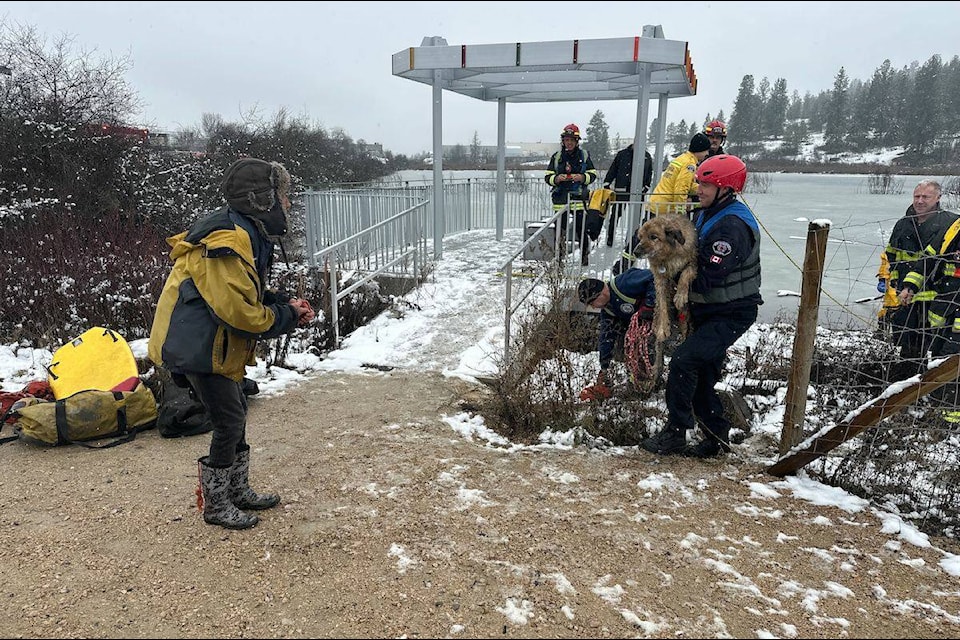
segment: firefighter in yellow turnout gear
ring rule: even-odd
[[[890,285],[896,289],[900,306],[887,313],[895,346],[899,346],[901,361],[892,368],[890,377],[896,381],[917,374],[923,367],[923,360],[932,343],[932,335],[928,322],[929,305],[938,295],[932,277],[934,264],[931,258],[936,258],[948,229],[958,218],[957,214],[940,208],[941,185],[933,180],[923,180],[914,188],[913,201],[906,213],[895,225],[885,251],[890,267]]]
[[[927,268],[923,270],[912,271],[907,277],[908,282],[913,282],[922,277],[921,272],[925,270],[927,274],[925,281],[926,288],[937,291],[935,299],[930,303],[927,317],[930,327],[937,334],[930,351],[934,357],[960,353],[960,217],[947,230],[939,247],[927,247],[925,251]],[[958,383],[949,383],[933,394],[936,398],[945,403],[942,413],[944,420],[953,423],[960,423],[960,407],[958,407]]]

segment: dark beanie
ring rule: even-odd
[[[255,158],[243,158],[233,163],[225,172],[221,188],[227,203],[234,209],[242,213],[250,215],[269,211],[276,203],[276,192],[285,194],[289,191],[290,176],[284,167],[278,163],[265,161]]]
[[[692,152],[700,152],[708,150],[711,144],[709,139],[704,133],[696,133],[691,139],[688,150]]]
[[[602,293],[605,283],[601,280],[593,278],[587,278],[580,282],[578,286],[578,297],[583,304],[588,305],[592,302]]]

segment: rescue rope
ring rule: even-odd
[[[637,389],[642,391],[647,389],[647,385],[641,385],[641,381],[647,381],[653,378],[655,365],[651,357],[649,346],[652,333],[652,320],[640,320],[640,313],[634,313],[631,318],[630,323],[624,338],[624,359],[630,374],[631,381]]]

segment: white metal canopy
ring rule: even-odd
[[[512,103],[636,99],[638,86],[645,82],[651,96],[682,97],[696,95],[696,78],[686,42],[664,39],[660,37],[637,37],[541,42],[473,45],[412,47],[393,55],[393,74],[430,85],[435,83],[435,71],[440,71],[440,87],[466,96],[487,101],[502,99]]]
[[[498,102],[498,181],[497,192],[498,214],[497,238],[502,239],[502,208],[505,178],[505,103],[559,102],[632,99],[638,102],[634,148],[645,149],[649,99],[659,98],[658,127],[655,158],[662,158],[665,134],[667,99],[696,95],[697,81],[687,42],[665,39],[660,25],[644,25],[641,36],[632,37],[450,46],[442,37],[425,37],[421,46],[405,49],[392,56],[393,75],[430,85],[433,89],[433,142],[434,194],[442,194],[442,93],[444,89],[477,99]],[[434,252],[438,258],[442,251],[443,199],[435,196],[434,200]],[[635,153],[632,175],[642,175],[643,153]],[[640,199],[641,180],[631,184],[631,201]],[[654,181],[659,177],[659,162],[654,162]],[[639,220],[639,206],[634,206],[633,221]]]

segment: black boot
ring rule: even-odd
[[[683,450],[686,446],[686,430],[669,424],[664,429],[657,434],[644,440],[640,444],[641,447],[649,452],[661,455],[669,455],[677,453]]]
[[[234,463],[230,469],[229,479],[230,483],[230,495],[232,503],[239,509],[261,510],[273,507],[280,503],[280,496],[274,493],[257,493],[250,488],[248,482],[250,459],[250,449],[247,445],[246,448],[237,452]]]
[[[731,448],[728,440],[729,436],[729,429],[719,434],[716,434],[704,428],[704,437],[700,442],[686,447],[680,451],[680,455],[696,458],[712,458],[730,452]]]
[[[230,474],[232,467],[213,467],[208,464],[209,457],[204,457],[198,460],[200,472],[200,481],[198,506],[202,507],[205,522],[221,526],[230,529],[244,529],[254,526],[258,521],[258,517],[244,512],[238,509],[231,500]]]

